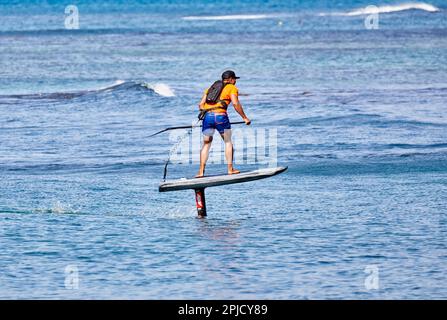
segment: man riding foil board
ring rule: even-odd
[[[234,71],[228,70],[222,74],[222,80],[216,81],[210,88],[206,90],[199,104],[200,114],[200,118],[203,119],[202,127],[203,139],[203,144],[200,155],[200,167],[196,178],[204,177],[206,162],[207,162],[215,129],[218,131],[225,143],[225,153],[228,169],[228,174],[237,174],[241,172],[233,167],[233,146],[231,138],[231,126],[227,112],[228,106],[232,103],[235,109],[247,125],[250,125],[251,121],[245,114],[242,106],[238,98],[238,88],[235,86],[236,80],[241,77],[237,77]]]

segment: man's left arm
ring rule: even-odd
[[[206,102],[206,94],[204,94],[199,104],[199,109],[202,110],[203,110]]]

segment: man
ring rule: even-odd
[[[200,155],[200,166],[197,178],[204,176],[206,163],[207,162],[215,129],[217,129],[225,143],[225,153],[228,169],[228,174],[236,174],[241,172],[233,167],[233,145],[231,139],[231,125],[227,113],[228,106],[232,103],[235,109],[248,126],[251,122],[245,114],[238,98],[238,89],[235,85],[238,78],[234,72],[235,71],[227,70],[222,75],[223,88],[220,94],[220,99],[215,103],[207,103],[207,96],[210,89],[206,90],[199,105],[199,109],[206,112],[202,124],[202,132],[204,136],[202,149]]]

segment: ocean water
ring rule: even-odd
[[[368,1],[153,1],[75,1],[79,14],[79,30],[67,30],[64,25],[66,1],[0,1],[0,266],[0,299],[447,299],[447,7],[445,1],[431,0],[427,2],[379,1],[379,29],[365,29]],[[149,138],[151,134],[168,126],[192,124],[202,92],[229,67],[241,75],[238,85],[245,110],[256,130],[277,130],[277,163],[290,169],[277,177],[256,182],[207,189],[208,218],[197,220],[193,191],[158,193],[158,184],[162,180],[164,163],[173,145],[168,133]],[[197,163],[171,163],[167,178],[191,177],[197,172]],[[225,172],[225,164],[215,164],[208,167],[209,174]],[[238,168],[246,170],[265,165],[237,163]],[[232,121],[240,120],[234,110],[229,111]]]

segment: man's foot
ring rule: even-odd
[[[203,165],[202,164],[199,168],[198,174],[194,177],[196,178],[200,178],[204,177],[205,171],[205,166]]]
[[[233,169],[229,171],[228,172],[229,175],[235,174],[239,174],[240,172],[240,171],[236,169]]]
[[[199,170],[199,173],[194,177],[197,178],[203,178],[203,177],[205,174],[205,170],[201,171],[203,170]]]

